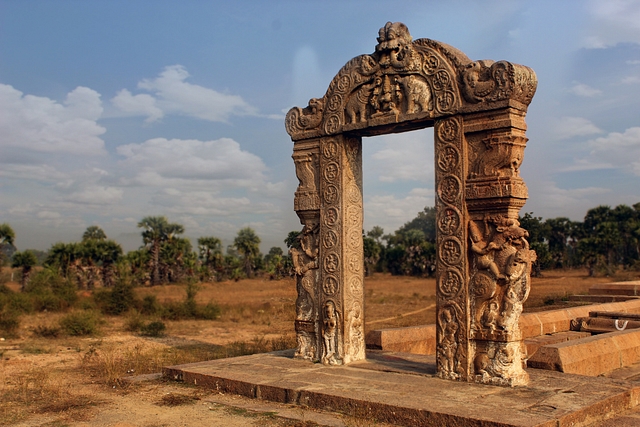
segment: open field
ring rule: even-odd
[[[166,321],[165,336],[156,338],[144,337],[127,330],[136,315],[104,317],[98,334],[88,337],[63,336],[45,338],[34,333],[39,327],[56,325],[64,313],[40,313],[22,316],[18,337],[0,341],[0,425],[31,426],[131,426],[218,425],[235,426],[254,425],[277,426],[314,425],[309,421],[320,415],[286,407],[278,408],[279,415],[290,413],[297,421],[283,418],[268,411],[242,409],[242,401],[178,384],[154,380],[131,384],[122,377],[158,372],[161,366],[293,347],[295,341],[293,329],[295,290],[293,279],[275,281],[252,279],[248,280],[201,284],[196,299],[198,303],[215,302],[221,306],[221,317],[216,320],[194,320]],[[365,316],[367,330],[431,323],[435,322],[435,280],[377,274],[365,280]],[[533,279],[532,291],[524,311],[532,311],[563,306],[567,295],[585,293],[595,283],[638,279],[638,274],[629,272],[614,278],[589,278],[583,270],[545,272],[545,277]],[[136,289],[139,298],[153,293],[159,302],[184,300],[185,286],[172,285]],[[335,418],[345,425],[382,425],[352,417]],[[11,289],[17,289],[17,284],[9,283]]]

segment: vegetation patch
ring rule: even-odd
[[[167,406],[172,407],[192,404],[201,399],[196,396],[192,395],[188,395],[177,393],[168,393],[161,398],[156,404],[159,406]]]
[[[70,313],[61,318],[59,322],[60,326],[65,333],[72,336],[80,336],[95,335],[98,331],[102,320],[99,315],[99,314],[91,310],[84,310]]]

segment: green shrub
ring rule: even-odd
[[[70,281],[61,276],[55,268],[46,268],[33,275],[29,282],[25,291],[32,298],[34,305],[34,309],[38,311],[60,311],[65,310],[71,307],[77,302],[78,298],[75,285]]]
[[[130,314],[125,324],[125,330],[132,332],[138,332],[144,326],[144,322],[143,318],[140,313],[134,310]]]
[[[20,324],[20,316],[18,312],[8,307],[3,307],[5,308],[0,309],[0,333],[2,333],[3,337],[9,338],[16,337]]]
[[[91,310],[82,311],[72,312],[60,319],[59,324],[63,331],[69,335],[74,336],[93,335],[97,333],[99,325],[101,321],[99,314]]]
[[[140,334],[144,336],[153,337],[160,337],[164,335],[164,331],[166,330],[166,326],[163,322],[159,321],[153,321],[148,324],[144,324],[140,329]]]
[[[34,312],[34,306],[32,298],[28,294],[22,293],[14,293],[10,295],[8,301],[8,306],[15,311],[26,314]]]
[[[219,318],[221,313],[221,308],[216,304],[210,302],[204,306],[197,307],[196,314],[196,318],[206,320],[214,320]]]
[[[161,318],[167,320],[179,320],[187,318],[186,314],[185,316],[184,304],[179,302],[165,302],[162,306],[162,310],[160,314]]]
[[[104,288],[94,293],[94,299],[97,305],[104,314],[115,315],[119,315],[125,313],[134,307],[136,301],[132,284],[128,281],[122,280],[118,280],[112,289],[106,289]]]
[[[67,303],[55,295],[50,291],[48,291],[41,294],[33,295],[32,298],[33,305],[35,310],[40,312],[49,311],[61,311],[69,306]]]
[[[57,338],[61,332],[61,328],[53,326],[41,325],[37,325],[33,330],[33,334],[40,337],[49,338]]]
[[[162,310],[162,306],[157,300],[156,295],[149,294],[145,296],[142,301],[140,309],[140,312],[145,315],[155,315],[159,314]]]

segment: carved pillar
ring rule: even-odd
[[[333,365],[344,364],[365,358],[363,290],[364,267],[362,234],[363,216],[362,187],[362,145],[361,138],[350,138],[343,135],[332,137],[325,137],[320,139],[320,259],[320,285],[318,291],[318,302],[321,336],[318,349],[318,358],[322,363]]]
[[[320,201],[319,192],[319,172],[320,144],[318,139],[295,142],[293,157],[299,184],[294,199],[294,208],[304,226],[298,238],[298,244],[291,248],[290,253],[295,269],[297,293],[295,326],[297,343],[295,357],[314,361],[318,360],[318,347],[320,336],[320,329],[318,303],[318,285],[320,281],[319,258]]]
[[[526,385],[529,377],[523,368],[524,349],[519,323],[522,306],[529,293],[531,264],[535,259],[535,252],[530,250],[527,240],[528,232],[519,226],[518,214],[527,197],[527,188],[519,173],[526,142],[524,112],[513,107],[464,116],[464,138],[467,148],[467,179],[465,185],[465,197],[468,216],[467,230],[468,234],[469,303],[470,315],[469,335],[472,370],[475,382],[503,385]]]
[[[466,226],[467,216],[464,195],[464,189],[466,174],[466,147],[463,136],[463,121],[459,115],[435,122],[435,134],[436,208],[437,262],[436,269],[437,297],[436,304],[437,374],[440,378],[466,380],[472,376],[470,359],[468,287],[467,234]]]

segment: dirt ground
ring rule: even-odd
[[[315,424],[342,426],[384,426],[382,424],[352,416],[323,413],[220,394],[162,380],[152,376],[132,383],[122,377],[158,372],[161,366],[188,361],[204,360],[212,354],[239,354],[294,345],[295,285],[292,278],[276,281],[254,279],[201,285],[196,299],[201,303],[215,302],[222,307],[222,316],[216,321],[167,321],[166,337],[146,338],[127,331],[128,316],[106,317],[99,336],[84,338],[72,337],[44,338],[34,336],[33,329],[42,325],[55,325],[63,313],[40,313],[22,317],[19,338],[0,338],[0,425],[23,426],[102,426],[106,427],[213,426],[310,426]],[[435,322],[435,280],[377,274],[365,280],[365,324],[367,330],[425,324]],[[565,306],[568,295],[588,293],[588,288],[595,283],[638,279],[637,273],[624,274],[615,278],[589,278],[583,270],[545,272],[544,277],[533,279],[531,293],[524,311],[534,311]],[[159,301],[184,300],[184,286],[172,286],[137,289],[139,297],[154,293]]]

